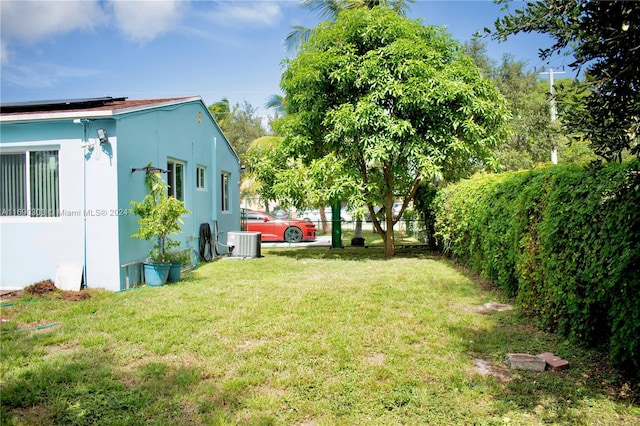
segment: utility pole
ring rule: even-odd
[[[550,115],[552,123],[556,121],[557,115],[556,102],[555,95],[554,74],[564,74],[564,71],[554,71],[551,67],[548,71],[544,72],[540,72],[539,75],[549,75],[550,93]],[[557,146],[553,146],[551,156],[551,160],[553,164],[557,164]]]

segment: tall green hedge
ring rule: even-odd
[[[529,171],[477,176],[442,189],[434,201],[436,235],[445,251],[510,294],[525,311],[536,316],[544,326],[593,346],[606,345],[615,365],[639,377],[640,365],[640,161],[635,159],[626,163],[585,167],[573,166],[555,166]]]

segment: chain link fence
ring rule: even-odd
[[[432,248],[436,248],[436,243],[431,225],[423,220],[413,219],[401,219],[393,227],[397,236],[416,240],[416,244],[424,244]],[[343,235],[346,233],[354,233],[356,228],[356,221],[339,221]],[[376,232],[374,225],[372,221],[362,221],[362,230],[367,231]],[[311,221],[316,225],[316,229],[321,233],[323,229],[323,222],[319,220],[317,221]],[[329,225],[327,233],[330,234],[331,232],[332,221],[329,219],[325,222]],[[382,220],[380,223],[383,229],[386,229],[386,225]]]
[[[393,226],[397,236],[415,240],[417,244],[423,244],[432,249],[437,249],[437,242],[434,236],[433,224],[427,221],[419,219],[417,214],[412,210],[406,210],[402,218]],[[282,209],[275,203],[271,203],[270,209],[270,213],[283,218],[295,218],[308,220],[316,225],[316,230],[319,235],[330,235],[332,230],[332,225],[331,211],[327,211],[325,223],[319,219],[308,219],[305,211],[301,211],[297,212],[286,209]],[[252,209],[264,211],[264,203],[258,198],[245,198],[242,203],[241,230],[246,230],[246,213],[247,209]],[[339,221],[344,238],[344,233],[351,233],[355,232],[356,224],[356,220],[343,220]],[[362,220],[362,227],[363,231],[369,230],[375,233],[375,228],[373,223],[369,217],[369,220]],[[379,219],[381,225],[385,230],[386,224],[382,218]],[[350,214],[346,216],[350,218]]]

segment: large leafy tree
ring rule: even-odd
[[[572,114],[564,122],[573,133],[582,135],[590,140],[595,152],[607,160],[620,159],[624,151],[629,149],[636,154],[640,151],[638,136],[640,129],[640,62],[638,58],[640,46],[640,2],[628,1],[545,0],[527,2],[524,8],[518,9],[497,20],[495,24],[494,37],[502,40],[521,32],[537,32],[549,34],[555,42],[549,49],[541,50],[540,55],[543,59],[557,53],[570,53],[576,59],[569,65],[577,70],[584,71],[586,84],[575,87],[587,89],[586,95],[578,93],[574,96],[564,98],[563,102],[573,102]],[[508,3],[508,0],[496,0],[500,3]]]
[[[269,201],[277,199],[274,190],[274,184],[277,171],[282,170],[281,159],[278,152],[284,137],[269,135],[263,136],[251,142],[246,154],[249,176],[241,186],[242,197],[248,197],[259,196],[265,203],[265,209],[269,211]]]
[[[340,12],[347,10],[364,8],[369,9],[376,7],[384,7],[394,11],[400,15],[405,16],[408,9],[408,3],[412,3],[416,0],[301,0],[301,7],[318,12],[320,16],[329,20],[335,20]]]
[[[249,160],[248,151],[253,141],[260,139],[266,135],[261,118],[258,114],[258,110],[245,100],[242,104],[238,103],[232,106],[227,98],[222,98],[221,100],[208,106],[208,109],[220,127],[225,136],[238,155],[244,166]],[[241,195],[243,198],[255,196],[259,188],[254,179],[243,172],[241,182]]]
[[[266,135],[266,131],[263,126],[262,119],[258,114],[258,109],[245,100],[242,104],[237,103],[231,107],[227,98],[224,98],[219,101],[209,106],[208,109],[219,125],[225,136],[232,146],[243,162],[246,160],[246,153],[252,141]]]
[[[301,0],[301,7],[318,13],[322,18],[333,21],[335,20],[340,12],[347,10],[362,8],[371,9],[378,6],[388,8],[401,15],[404,16],[408,9],[408,3],[412,3],[416,0]],[[294,26],[292,31],[288,35],[285,40],[285,45],[288,51],[295,52],[306,42],[313,33],[315,29],[301,26]]]
[[[287,114],[281,126],[285,136],[281,152],[292,161],[289,166],[312,167],[315,163],[331,158],[332,164],[340,165],[340,177],[335,188],[331,182],[327,190],[336,201],[346,196],[359,197],[371,214],[375,228],[385,242],[385,255],[395,255],[394,225],[401,216],[393,217],[392,204],[399,198],[405,209],[421,183],[442,176],[452,178],[468,174],[472,169],[492,163],[491,149],[506,138],[508,113],[504,100],[492,83],[485,78],[459,45],[442,28],[423,25],[400,16],[388,8],[346,10],[341,12],[335,22],[327,22],[319,26],[295,59],[289,60],[281,82],[287,101]],[[385,219],[377,220],[374,206],[384,206]]]
[[[536,164],[550,161],[552,149],[561,143],[561,138],[556,125],[550,118],[549,88],[547,83],[538,81],[536,72],[525,70],[525,62],[517,61],[510,55],[505,55],[499,65],[494,68],[491,78],[506,99],[512,115],[510,125],[513,131],[508,142],[498,147],[495,152],[500,163],[506,169],[513,170],[532,167]]]
[[[510,123],[512,134],[508,141],[495,149],[496,156],[502,169],[513,170],[533,167],[538,163],[548,162],[553,147],[558,147],[559,162],[585,162],[594,159],[593,153],[583,141],[573,140],[571,144],[567,144],[568,139],[561,132],[559,121],[552,121],[550,114],[550,89],[547,81],[540,81],[535,70],[528,70],[524,61],[517,61],[512,54],[505,54],[499,63],[487,57],[486,44],[476,36],[464,44],[464,49],[474,60],[485,76],[489,77],[507,100],[512,117]],[[562,103],[559,112],[560,121],[572,114],[571,105]],[[556,86],[561,87],[572,81],[566,79],[556,80]]]
[[[404,17],[408,9],[408,3],[412,3],[416,0],[301,0],[300,4],[302,8],[318,13],[320,17],[334,22],[339,13],[346,10],[359,9],[371,9],[375,7],[382,7],[387,8]],[[301,46],[307,42],[316,29],[299,26],[294,26],[292,31],[288,35],[285,40],[285,45],[288,51],[292,53],[297,53]],[[276,110],[276,117],[286,114],[284,97],[277,98],[275,94],[268,102],[267,106]],[[324,232],[329,232],[330,228],[325,215],[325,195],[308,197],[314,199],[319,200],[320,214]],[[315,185],[307,191],[314,194],[316,191],[325,192],[323,188],[319,188]],[[356,229],[360,231],[362,223],[359,216],[356,222]],[[277,129],[277,125],[273,126]]]

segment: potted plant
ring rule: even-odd
[[[182,268],[191,265],[191,256],[189,252],[183,250],[179,251],[168,253],[168,259],[171,265],[169,271],[168,282],[178,282],[180,279]]]
[[[149,253],[149,261],[144,262],[145,279],[146,285],[157,286],[163,285],[167,281],[170,265],[169,250],[180,243],[172,240],[168,236],[179,233],[183,224],[182,215],[190,213],[183,202],[167,195],[168,185],[163,181],[159,172],[151,170],[151,162],[147,168],[146,182],[148,193],[141,202],[132,201],[133,213],[139,217],[138,221],[139,229],[131,237],[147,240],[151,240],[155,242]]]

